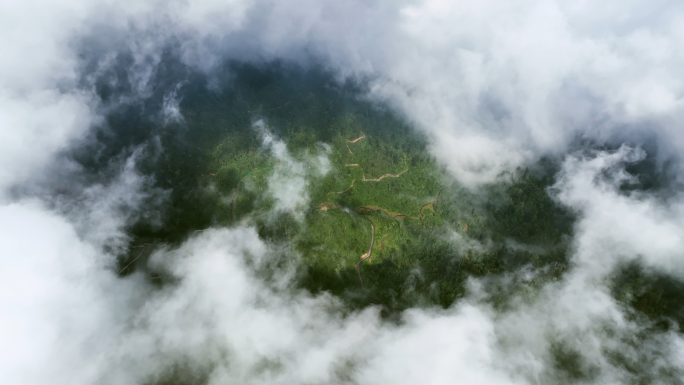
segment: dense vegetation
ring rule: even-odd
[[[184,121],[162,126],[158,118],[142,118],[140,110],[153,108],[163,97],[151,98],[144,107],[130,106],[110,116],[109,126],[134,125],[158,139],[160,151],[149,145],[139,169],[155,178],[157,187],[170,191],[162,226],[141,219],[131,229],[138,243],[153,245],[142,253],[137,249],[122,257],[123,275],[145,266],[145,258],[158,244],[176,244],[198,229],[247,222],[257,227],[262,238],[272,242],[291,241],[304,258],[300,284],[314,292],[325,290],[346,298],[351,305],[363,307],[375,300],[396,311],[418,304],[437,304],[447,307],[464,295],[466,279],[510,273],[527,266],[548,267],[536,282],[520,282],[514,293],[541,287],[543,280],[559,278],[565,268],[566,246],[561,238],[570,231],[570,217],[550,199],[545,189],[553,182],[547,175],[534,176],[524,171],[502,177],[499,184],[474,192],[457,185],[436,163],[426,150],[426,140],[382,107],[357,98],[358,92],[352,85],[338,86],[321,72],[292,70],[279,67],[260,68],[232,65],[225,69],[235,76],[222,92],[209,91],[200,76],[186,84],[180,106]],[[302,221],[285,212],[275,212],[268,179],[287,168],[262,142],[261,133],[252,126],[257,119],[263,119],[272,135],[285,143],[294,161],[304,162],[324,147],[330,166],[325,175],[306,174],[309,203]],[[370,244],[370,220],[377,226],[372,258],[360,265],[367,284],[367,293],[362,292],[355,266]],[[493,303],[505,305],[510,289],[491,288]],[[510,242],[532,246],[528,249],[507,247]],[[121,148],[134,144],[129,137]]]
[[[134,103],[116,103],[131,87],[117,74],[104,75],[98,87],[103,100],[114,105],[92,143],[71,156],[91,173],[93,179],[107,177],[110,159],[128,156],[136,149],[142,149],[137,162],[140,172],[153,178],[155,187],[169,194],[160,206],[151,199],[149,210],[163,213],[160,220],[144,215],[127,229],[133,238],[131,250],[120,259],[120,275],[146,269],[146,258],[156,247],[177,245],[197,230],[213,226],[254,225],[262,238],[275,244],[287,241],[302,258],[297,284],[313,292],[328,291],[343,298],[353,309],[379,302],[394,313],[415,305],[448,307],[465,295],[469,277],[482,277],[490,303],[502,310],[512,307],[511,297],[532,299],[547,282],[561,279],[571,265],[568,254],[574,216],[551,198],[548,188],[554,183],[554,166],[505,174],[495,183],[473,192],[457,184],[430,156],[425,138],[384,107],[359,97],[364,91],[352,83],[340,85],[322,70],[291,68],[277,63],[261,67],[227,62],[219,79],[230,79],[218,84],[202,74],[194,73],[167,57],[154,75],[152,95]],[[656,327],[672,330],[682,321],[680,281],[629,265],[612,276],[615,297],[639,317],[646,317]],[[283,140],[293,161],[312,166],[316,155],[325,154],[330,166],[325,174],[305,173],[308,206],[301,208],[301,216],[277,211],[269,182],[288,168],[266,145],[254,124],[260,118],[277,140]],[[183,120],[165,124],[160,114],[166,96],[177,88]],[[360,265],[367,291],[362,291],[355,265],[370,246],[370,220],[377,228],[372,258]],[[573,355],[558,347],[558,360],[572,360]],[[153,275],[151,279],[163,286],[167,277]],[[118,84],[106,76],[118,76]],[[506,280],[487,279],[506,275]],[[533,271],[532,276],[517,272]]]
[[[469,278],[480,278],[488,302],[505,313],[521,300],[531,302],[549,282],[561,280],[573,264],[569,256],[575,215],[559,205],[549,193],[558,166],[552,161],[501,175],[495,183],[473,191],[457,184],[430,155],[425,138],[386,108],[363,98],[364,90],[354,83],[339,84],[324,70],[293,68],[277,63],[259,66],[231,62],[211,77],[190,71],[167,51],[152,77],[149,95],[135,99],[135,85],[124,70],[99,75],[96,87],[107,109],[106,120],[92,139],[69,156],[88,171],[93,182],[105,182],[118,172],[112,165],[137,151],[137,170],[154,181],[155,192],[144,206],[146,211],[126,229],[133,239],[129,251],[121,255],[117,272],[122,276],[147,270],[146,257],[161,247],[174,248],[198,230],[214,226],[254,225],[262,239],[299,257],[296,285],[313,293],[327,291],[341,298],[353,310],[376,304],[382,306],[390,317],[411,306],[451,306],[467,295]],[[656,331],[679,332],[684,318],[683,282],[635,263],[622,266],[609,278],[614,298],[623,305],[628,316]],[[263,143],[263,133],[254,127],[260,119],[275,139],[284,142],[293,163],[304,168],[296,177],[305,184],[306,204],[295,213],[277,209],[277,200],[273,193],[275,176],[288,176],[290,165]],[[554,341],[549,352],[554,368],[570,382],[591,381],[597,369],[566,341]],[[652,159],[629,167],[627,171],[638,175],[642,185],[625,185],[625,192],[641,188],[656,189],[664,183],[654,172]],[[639,362],[617,350],[606,353],[614,363],[636,373],[647,373],[650,362]],[[166,122],[161,112],[166,99],[175,92],[183,120]],[[376,227],[372,257],[359,265],[366,289],[361,286],[356,266],[371,244],[371,222]],[[168,383],[202,382],[195,378],[184,378],[182,366],[169,371]],[[174,279],[154,271],[148,278],[162,287]],[[325,173],[313,171],[321,154],[329,164]],[[649,336],[645,333],[630,340],[636,347]],[[123,67],[132,59],[120,56]]]

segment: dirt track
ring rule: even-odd
[[[365,134],[362,134],[362,136],[356,139],[352,140],[347,139],[346,142],[347,144],[346,144],[350,154],[354,154],[353,153],[351,149],[348,144],[350,143],[355,143],[361,139],[365,138],[366,137]]]
[[[405,169],[397,174],[385,174],[378,178],[368,179],[365,178],[365,175],[363,175],[363,177],[362,181],[367,182],[371,181],[374,182],[378,182],[385,178],[390,177],[391,177],[395,178],[400,176],[406,172],[407,172],[409,168],[408,167]]]
[[[354,179],[351,184],[348,188],[342,191],[338,192],[332,192],[332,191],[327,194],[327,195],[334,194],[341,194],[350,190],[354,185],[355,179]]]
[[[363,290],[365,291],[365,285],[361,273],[360,268],[360,264],[364,261],[372,257],[372,250],[374,243],[375,226],[372,220],[366,217],[369,221],[371,225],[371,241],[369,251],[361,256],[360,260],[357,263],[355,267],[361,284]]]

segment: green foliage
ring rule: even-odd
[[[488,203],[489,222],[492,230],[502,236],[511,238],[521,243],[551,245],[560,243],[564,235],[570,234],[572,224],[574,219],[571,213],[552,200],[547,191],[553,180],[547,176],[533,176],[527,170],[518,170],[510,175],[510,179],[499,186],[498,197]]]
[[[550,351],[553,364],[553,368],[558,373],[557,377],[563,378],[567,384],[577,382],[585,383],[594,381],[598,376],[600,372],[600,368],[595,363],[589,362],[582,356],[581,352],[573,348],[568,344],[562,341],[556,341],[551,344]]]
[[[134,106],[108,115],[106,123],[116,135],[103,131],[96,137],[105,149],[72,156],[96,177],[107,172],[108,160],[130,155],[130,149],[148,143],[138,162],[140,172],[153,178],[156,187],[169,192],[160,225],[144,219],[128,228],[135,246],[120,260],[121,275],[145,268],[145,260],[159,244],[178,245],[197,229],[246,223],[255,226],[261,238],[273,245],[291,247],[302,257],[298,285],[316,294],[324,290],[342,298],[352,311],[378,302],[396,312],[416,305],[449,307],[467,294],[467,279],[479,277],[493,307],[506,312],[520,300],[533,302],[547,283],[561,280],[570,265],[566,237],[571,234],[574,216],[549,197],[548,189],[553,183],[550,172],[535,174],[523,169],[503,176],[495,183],[475,192],[458,185],[434,162],[426,148],[426,139],[384,108],[360,99],[354,85],[336,85],[328,74],[317,71],[290,70],[277,65],[261,68],[245,65],[228,65],[233,81],[219,92],[209,90],[201,76],[192,77],[184,88],[181,109],[186,122],[165,127],[144,113],[155,110],[154,105]],[[630,316],[659,331],[678,330],[684,321],[684,284],[673,277],[633,264],[621,267],[611,278],[613,296],[630,311]],[[328,145],[331,170],[323,177],[308,175],[310,204],[302,221],[289,214],[272,212],[273,203],[265,191],[278,162],[262,145],[258,134],[252,127],[254,119],[264,118],[273,134],[285,141],[291,154],[301,160],[316,152],[321,143]],[[567,383],[589,381],[596,376],[595,368],[564,340],[551,345],[549,357]],[[657,361],[641,362],[621,351],[605,351],[612,363],[640,376],[658,365]],[[202,383],[205,379],[180,367],[151,383]],[[372,258],[360,264],[366,289],[362,290],[355,266],[371,244],[371,220],[376,227]],[[648,338],[641,334],[628,341],[636,350]],[[268,370],[274,363],[264,363],[262,370]],[[363,181],[389,175],[378,181]],[[167,276],[154,283],[165,284]],[[320,203],[330,204],[323,212]]]
[[[314,292],[325,290],[345,298],[354,308],[378,301],[394,309],[402,309],[418,304],[438,304],[446,308],[465,295],[467,277],[489,277],[530,267],[541,270],[538,283],[521,282],[504,290],[492,286],[492,302],[505,307],[510,294],[532,292],[549,280],[558,279],[565,269],[548,268],[552,264],[566,265],[562,236],[569,233],[571,217],[551,200],[545,190],[552,180],[519,172],[486,190],[475,193],[458,185],[439,167],[426,149],[426,139],[380,106],[359,99],[353,85],[333,86],[325,73],[290,71],[277,65],[272,68],[230,67],[235,81],[219,94],[190,82],[180,107],[186,122],[172,130],[159,129],[162,156],[150,156],[142,163],[144,172],[154,175],[158,186],[170,190],[169,204],[161,228],[140,222],[131,230],[138,240],[178,244],[196,229],[247,223],[255,226],[263,239],[272,243],[291,242],[303,259],[301,285]],[[267,193],[268,180],[280,164],[262,145],[258,134],[252,127],[253,120],[263,118],[272,132],[287,143],[288,151],[298,160],[311,159],[325,144],[331,168],[325,176],[307,175],[310,203],[301,222],[289,214],[272,212],[273,202]],[[370,220],[377,226],[372,258],[360,264],[368,293],[362,292],[355,266],[370,245]],[[524,244],[543,245],[541,252],[514,250],[505,245],[508,237]],[[122,261],[123,266],[135,258],[134,251]],[[487,246],[469,247],[472,242]]]
[[[684,324],[684,282],[668,274],[648,269],[638,263],[630,263],[619,268],[611,277],[612,285],[612,294],[619,301],[633,310],[632,317],[639,318],[645,317],[650,323],[652,327],[661,330],[677,329]]]

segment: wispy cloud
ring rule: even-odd
[[[267,148],[278,162],[273,173],[268,179],[268,194],[275,199],[275,212],[285,212],[291,214],[299,221],[303,219],[310,203],[308,192],[312,178],[323,176],[330,171],[330,163],[327,156],[328,148],[321,144],[316,154],[303,153],[296,157],[290,153],[285,142],[281,139],[276,138],[269,130],[264,120],[260,119],[254,123],[253,127],[261,135],[263,146]]]
[[[608,275],[623,262],[635,260],[682,279],[682,193],[677,190],[666,200],[647,191],[627,192],[620,186],[633,180],[623,165],[642,160],[646,151],[628,147],[582,155],[566,152],[581,140],[617,148],[654,140],[660,165],[670,161],[674,179],[682,180],[682,67],[682,5],[673,1],[584,2],[522,1],[445,2],[441,1],[235,1],[228,2],[7,2],[0,5],[0,33],[4,43],[0,63],[0,246],[5,265],[0,271],[1,378],[3,383],[145,383],[166,374],[175,362],[189,381],[263,383],[355,382],[360,383],[564,383],[568,382],[625,383],[637,376],[654,381],[681,381],[682,340],[678,332],[652,332],[630,318],[610,294]],[[270,257],[275,251],[250,228],[212,229],[194,237],[170,254],[154,254],[152,263],[178,280],[158,290],[138,273],[119,279],[111,267],[129,240],[124,228],[143,211],[146,199],[164,193],[151,189],[151,181],[135,171],[136,156],[113,160],[116,171],[105,181],[84,181],[83,170],[63,154],[103,122],[103,105],[135,102],[161,91],[161,117],[165,124],[182,121],[179,89],[157,89],[154,80],[168,46],[174,46],[185,66],[216,76],[224,60],[263,62],[275,60],[325,67],[341,79],[351,79],[368,86],[369,96],[388,104],[428,135],[432,152],[462,184],[473,187],[495,180],[499,173],[551,154],[565,159],[552,195],[578,215],[571,251],[572,267],[562,281],[547,284],[535,298],[520,298],[513,310],[498,314],[473,296],[446,310],[412,309],[398,326],[381,320],[376,308],[346,314],[336,298],[294,290],[287,280],[277,288],[259,278],[246,260]],[[301,160],[259,122],[265,147],[282,163],[267,183],[277,209],[301,218],[308,203],[308,176],[328,172],[326,149]],[[121,100],[102,100],[96,91],[98,86],[127,89]],[[557,368],[561,359],[574,360],[575,374]],[[612,352],[620,352],[635,370],[628,372]],[[69,194],[54,186],[72,186]],[[130,55],[119,63],[117,52]]]

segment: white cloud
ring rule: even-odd
[[[645,155],[644,151],[624,146],[614,153],[596,152],[592,158],[584,158],[580,156],[571,156],[566,159],[560,180],[556,185],[558,200],[581,213],[581,219],[576,228],[576,259],[598,276],[605,274],[621,262],[643,258],[645,262],[666,272],[674,273],[678,276],[684,275],[684,261],[681,257],[681,251],[684,246],[684,226],[683,215],[684,205],[680,195],[666,202],[642,192],[621,193],[619,189],[622,184],[636,181],[623,170],[626,163],[642,160]]]
[[[55,90],[45,90],[31,93],[25,96],[15,97],[0,93],[0,126],[4,127],[0,133],[0,192],[14,185],[34,179],[44,171],[58,152],[66,148],[77,137],[86,133],[88,127],[93,121],[94,115],[90,110],[88,97],[81,94],[61,94]]]
[[[105,269],[112,258],[78,237],[71,224],[58,216],[50,213],[36,201],[0,206],[0,235],[4,265],[0,275],[3,289],[0,298],[0,311],[3,315],[0,334],[4,343],[0,350],[2,382],[8,384],[86,384],[96,382],[104,374],[114,375],[111,361],[117,354],[118,339],[130,310],[129,303],[137,297],[145,297],[146,288],[133,281],[123,282]],[[129,375],[124,373],[121,378]]]
[[[186,122],[180,110],[180,101],[177,94],[182,84],[179,83],[174,90],[164,95],[163,103],[162,108],[162,117],[165,126],[171,123],[181,123]]]
[[[463,182],[473,186],[493,179],[499,172],[532,161],[545,154],[563,152],[577,135],[609,141],[616,136],[655,131],[671,150],[662,156],[675,156],[684,144],[676,123],[684,111],[679,100],[683,84],[679,79],[683,61],[679,20],[684,16],[682,7],[672,1],[615,3],[595,4],[532,0],[514,3],[498,0],[453,3],[436,0],[413,2],[358,2],[308,1],[292,4],[272,1],[234,1],[227,5],[215,2],[173,2],[127,8],[114,8],[111,24],[123,30],[127,19],[140,32],[129,37],[134,40],[141,35],[147,43],[136,46],[138,54],[158,55],[162,42],[171,37],[180,39],[184,62],[211,72],[224,58],[254,61],[281,59],[305,64],[317,59],[342,77],[371,80],[371,95],[390,103],[430,136],[436,156]]]
[[[92,25],[108,25],[106,31],[124,36],[99,39],[101,45],[113,40],[110,51],[125,46],[133,50],[135,63],[131,68],[143,90],[165,42],[172,38],[180,40],[184,61],[200,69],[212,70],[225,58],[249,60],[283,59],[303,63],[319,59],[342,76],[373,79],[372,95],[393,104],[421,128],[430,134],[436,155],[464,182],[473,185],[492,179],[499,172],[533,160],[548,152],[562,152],[577,135],[606,140],[625,131],[654,131],[673,149],[666,156],[675,155],[684,143],[676,124],[683,110],[679,98],[683,83],[679,81],[682,65],[680,20],[684,10],[674,2],[631,1],[618,7],[614,2],[590,6],[583,2],[575,4],[553,1],[526,1],[513,4],[499,0],[451,3],[438,0],[415,2],[299,2],[297,6],[275,1],[188,2],[153,2],[117,5],[106,3],[84,7],[75,2],[54,6],[64,18],[51,21],[46,28],[58,29],[58,23],[74,25],[50,37],[34,33],[28,42],[45,50],[46,62],[59,61],[64,74],[73,78],[75,56],[66,42]],[[50,71],[40,66],[36,71],[42,80]]]
[[[461,309],[445,314],[431,314],[419,311],[409,311],[406,316],[408,322],[400,328],[384,330],[377,343],[378,351],[373,353],[368,366],[360,374],[361,383],[378,383],[409,384],[419,382],[438,384],[466,383],[471,384],[513,384],[522,382],[511,379],[506,375],[493,369],[495,358],[491,348],[495,341],[494,326],[489,315],[476,307],[465,305]]]
[[[379,318],[379,309],[372,308],[342,317],[342,305],[330,295],[313,296],[281,285],[271,286],[255,276],[254,272],[246,266],[273,253],[251,228],[207,230],[170,255],[160,252],[151,260],[156,269],[167,269],[180,279],[179,283],[165,289],[148,302],[138,322],[147,326],[142,334],[149,333],[152,350],[168,359],[183,357],[190,361],[200,377],[202,368],[212,368],[209,384],[236,381],[244,383],[289,383],[336,382],[343,378],[350,378],[362,383],[413,383],[418,379],[433,383],[450,383],[461,378],[474,383],[512,383],[502,374],[493,369],[491,347],[494,338],[492,325],[487,314],[470,305],[445,312],[427,313],[415,310],[406,315],[406,323],[400,327],[383,324]]]
[[[403,325],[384,325],[373,308],[343,317],[334,298],[270,287],[245,267],[244,258],[266,258],[271,251],[251,229],[210,230],[184,244],[174,257],[155,261],[181,280],[155,293],[138,275],[118,280],[109,269],[115,256],[102,251],[105,244],[122,250],[128,241],[122,229],[142,204],[148,184],[128,163],[112,184],[92,185],[81,192],[82,202],[43,202],[12,198],[11,188],[43,177],[58,155],[99,121],[96,96],[78,86],[81,69],[77,49],[86,47],[109,52],[128,46],[134,57],[129,70],[134,91],[145,97],[164,44],[177,37],[186,63],[210,72],[225,58],[252,60],[284,59],[306,64],[315,58],[340,76],[371,81],[371,95],[392,104],[431,137],[432,150],[456,177],[469,186],[492,180],[500,171],[532,161],[547,152],[562,153],[577,135],[608,142],[657,135],[663,157],[676,157],[684,147],[682,131],[682,6],[672,1],[587,2],[525,1],[514,3],[501,0],[453,2],[429,0],[420,2],[257,1],[145,2],[7,2],[0,4],[0,34],[3,38],[0,66],[0,246],[5,265],[0,271],[3,347],[0,351],[2,383],[131,383],[147,381],[176,360],[188,360],[198,376],[211,369],[210,382],[293,383],[330,382],[346,376],[360,383],[470,382],[491,383],[548,382],[555,380],[548,351],[553,338],[563,340],[601,370],[597,383],[623,383],[628,375],[608,362],[604,348],[619,348],[634,356],[655,354],[653,345],[634,350],[604,332],[606,324],[627,335],[642,329],[626,320],[608,293],[604,277],[621,261],[642,258],[648,265],[682,277],[683,203],[679,195],[666,202],[643,193],[624,194],[617,189],[624,175],[619,164],[642,155],[625,147],[613,154],[599,153],[592,158],[568,157],[556,188],[558,200],[581,214],[574,243],[574,268],[563,281],[546,287],[538,299],[504,315],[493,314],[483,305],[463,304],[446,311],[409,311]],[[265,143],[282,163],[268,183],[278,209],[300,216],[308,201],[306,186],[310,165],[321,175],[328,171],[324,149],[310,162],[295,159],[283,142],[265,134]],[[167,94],[164,116],[180,120],[176,95]],[[682,341],[678,335],[665,336],[675,355],[662,358],[680,362]],[[114,65],[105,53],[98,64],[103,68]]]
[[[312,177],[325,175],[330,169],[330,163],[327,156],[330,151],[329,146],[321,145],[317,150],[316,154],[303,153],[296,157],[290,153],[285,142],[275,137],[268,129],[265,122],[260,119],[254,123],[254,129],[258,131],[262,138],[263,146],[267,148],[279,163],[274,168],[274,172],[268,179],[268,194],[275,199],[274,211],[279,212],[286,212],[292,214],[296,219],[301,221],[308,207],[309,201],[308,190]]]

